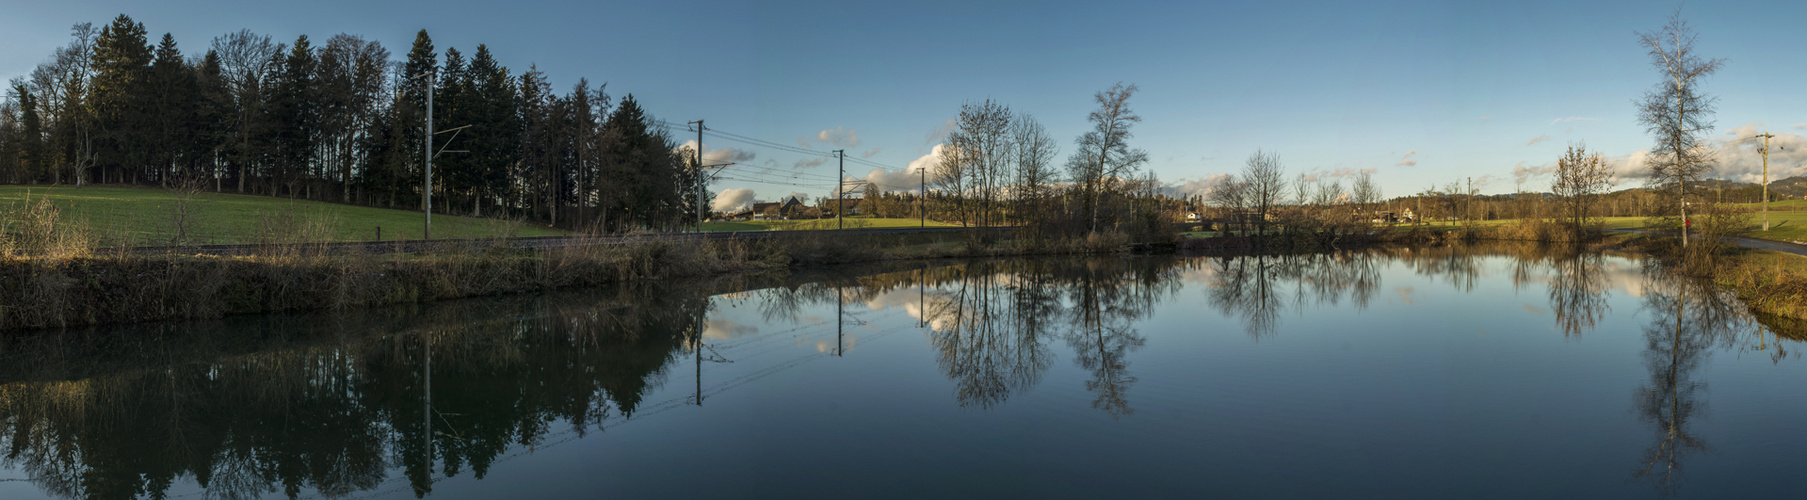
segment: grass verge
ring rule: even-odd
[[[377,241],[379,227],[382,240],[421,239],[424,219],[419,211],[397,210],[251,195],[228,194],[191,190],[96,186],[30,186],[0,185],[0,207],[14,207],[45,200],[59,208],[66,220],[82,220],[89,227],[96,246],[255,243],[273,218],[290,217],[305,223],[330,221],[330,232],[323,236],[332,241]],[[569,234],[565,231],[504,219],[487,219],[434,214],[434,236],[440,238],[482,238],[506,236],[535,236]]]

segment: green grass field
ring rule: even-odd
[[[1761,213],[1753,213],[1751,220],[1757,229],[1742,233],[1742,236],[1782,241],[1799,242],[1807,241],[1807,210],[1793,209],[1777,210],[1778,206],[1788,202],[1800,208],[1807,208],[1807,200],[1789,200],[1785,202],[1774,202],[1768,215],[1771,226],[1769,231],[1761,230]],[[1642,217],[1606,217],[1603,225],[1607,229],[1638,229],[1643,230],[1666,229],[1675,229],[1671,227],[1651,227],[1647,225],[1649,219]],[[1436,228],[1458,227],[1464,223],[1456,221],[1436,221],[1424,223],[1421,227]],[[1490,226],[1510,224],[1516,221],[1509,219],[1479,221],[1473,222],[1480,226]],[[1201,231],[1180,233],[1189,237],[1204,237],[1217,236],[1215,232]],[[1393,227],[1400,229],[1410,228],[1411,224],[1401,224]],[[1758,207],[1756,204],[1738,205],[1744,208]]]
[[[719,222],[707,222],[703,224],[703,231],[754,231],[777,230],[808,230],[835,229],[840,226],[836,219],[780,220],[766,220]],[[845,220],[845,228],[887,228],[918,227],[922,225],[920,219],[908,218],[889,218],[849,217]],[[956,225],[927,220],[926,227],[945,227]]]
[[[1761,230],[1762,214],[1752,214],[1752,222],[1756,229],[1742,233],[1742,236],[1783,241],[1807,241],[1807,211],[1771,211],[1768,215],[1771,228],[1768,232]],[[1605,219],[1605,228],[1610,229],[1676,229],[1673,227],[1647,227],[1647,219],[1642,217],[1610,217]]]
[[[331,240],[342,241],[375,240],[380,226],[383,240],[416,239],[422,236],[423,215],[417,211],[395,210],[249,195],[200,193],[189,204],[192,214],[189,244],[218,244],[253,242],[273,231],[280,231],[288,213],[304,225],[316,227]],[[62,209],[65,220],[85,221],[98,245],[167,245],[174,232],[179,196],[173,191],[152,188],[92,187],[0,186],[0,210],[19,211],[28,193],[34,201],[45,196]],[[471,218],[435,214],[433,218],[434,238],[477,238],[481,237],[555,235],[567,232],[533,224],[518,224],[504,220]]]

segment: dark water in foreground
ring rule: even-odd
[[[1554,255],[1522,247],[1229,258],[1128,257],[1081,260],[1008,260],[832,275],[728,294],[746,283],[659,284],[591,292],[453,302],[415,308],[235,319],[0,339],[0,498],[397,498],[1196,497],[1403,498],[1791,498],[1807,489],[1807,369],[1790,334],[1753,319],[1725,294],[1632,260],[1596,255]]]

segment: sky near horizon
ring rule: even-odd
[[[535,2],[434,2],[8,1],[0,13],[0,79],[23,76],[69,40],[69,26],[83,21],[103,25],[122,12],[143,23],[154,39],[171,32],[186,55],[203,54],[213,37],[246,28],[287,43],[304,33],[317,42],[344,32],[381,41],[397,59],[404,56],[417,30],[427,29],[440,53],[453,46],[468,54],[481,42],[515,73],[535,64],[562,94],[580,78],[604,83],[615,98],[631,93],[655,116],[675,123],[704,119],[712,130],[816,150],[847,149],[850,155],[900,169],[923,162],[963,102],[992,98],[1044,123],[1062,147],[1062,163],[1094,107],[1093,94],[1121,81],[1139,86],[1130,106],[1142,117],[1130,144],[1150,153],[1148,167],[1181,193],[1200,189],[1216,176],[1236,172],[1256,149],[1278,152],[1289,174],[1344,176],[1370,168],[1389,198],[1471,178],[1483,193],[1549,189],[1545,169],[1570,143],[1582,143],[1615,159],[1622,188],[1640,184],[1641,156],[1653,140],[1637,122],[1635,100],[1660,80],[1634,33],[1659,29],[1677,8],[1699,34],[1698,51],[1727,61],[1701,88],[1719,99],[1714,137],[1729,141],[1720,149],[1720,178],[1756,182],[1761,168],[1753,146],[1733,141],[1766,131],[1778,135],[1770,160],[1771,180],[1807,173],[1807,96],[1793,88],[1807,79],[1807,55],[1792,51],[1807,2],[1239,2]],[[781,149],[705,139],[705,148],[739,161],[728,176],[710,189],[771,201],[793,192],[822,197],[833,183],[835,163]],[[849,162],[848,177],[904,180],[900,174],[880,175]]]

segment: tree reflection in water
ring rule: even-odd
[[[279,317],[188,323],[181,332],[158,324],[102,334],[72,332],[5,338],[0,390],[0,465],[24,471],[45,493],[68,498],[163,497],[178,477],[192,477],[213,498],[251,498],[273,493],[293,497],[310,488],[330,497],[378,488],[394,462],[417,496],[427,494],[435,480],[469,471],[479,479],[510,445],[536,445],[555,435],[554,421],[565,421],[579,435],[641,411],[643,394],[662,382],[666,368],[694,330],[706,296],[667,290],[623,289],[617,297],[578,296],[484,301],[481,308],[455,303],[422,308],[417,314],[398,314],[393,310],[346,312],[327,324],[310,324]]]
[[[920,276],[936,289],[932,295],[924,292],[921,316],[943,373],[955,383],[955,400],[962,406],[992,408],[1037,384],[1055,359],[1048,342],[1058,335],[1074,350],[1076,364],[1092,374],[1085,387],[1098,395],[1093,406],[1117,417],[1132,413],[1126,394],[1136,378],[1128,372],[1127,354],[1142,346],[1145,341],[1133,324],[1147,316],[1161,299],[1179,288],[1175,267],[1165,259],[1125,259],[1109,258],[997,261],[954,266]]]
[[[1710,449],[1704,441],[1689,431],[1689,420],[1706,409],[1707,383],[1695,380],[1694,373],[1716,348],[1731,348],[1745,334],[1753,331],[1750,317],[1736,299],[1708,282],[1679,275],[1653,260],[1645,263],[1646,282],[1645,311],[1652,315],[1652,321],[1644,329],[1646,348],[1644,359],[1650,374],[1649,382],[1634,393],[1635,406],[1641,418],[1654,426],[1655,439],[1633,476],[1649,480],[1656,489],[1666,494],[1679,490],[1685,458],[1692,452]]]
[[[212,497],[296,496],[310,489],[331,497],[396,487],[426,496],[438,480],[467,472],[480,479],[499,459],[694,401],[689,396],[653,403],[645,399],[673,370],[740,355],[735,346],[784,333],[768,332],[717,344],[702,343],[711,296],[704,289],[645,285],[579,294],[525,297],[308,316],[273,316],[0,338],[0,465],[22,471],[46,493],[69,498],[163,497],[178,479],[192,478]],[[959,406],[990,410],[1035,387],[1056,364],[1058,341],[1071,351],[1094,407],[1116,420],[1134,414],[1132,356],[1149,342],[1140,329],[1161,303],[1176,298],[1184,276],[1207,285],[1203,300],[1258,339],[1276,336],[1290,308],[1370,306],[1388,261],[1464,292],[1476,286],[1490,256],[1512,258],[1512,282],[1522,285],[1547,278],[1549,303],[1565,336],[1581,336],[1605,319],[1616,275],[1601,255],[1526,246],[1489,249],[1431,248],[1212,258],[1159,257],[977,261],[908,271],[814,277],[720,299],[752,302],[767,322],[826,323],[804,309],[846,303],[851,326],[860,302],[873,309],[901,309],[917,319]],[[1636,391],[1636,411],[1654,427],[1656,440],[1635,473],[1672,492],[1687,454],[1707,448],[1687,425],[1705,407],[1706,386],[1693,375],[1715,349],[1749,343],[1766,352],[1786,353],[1729,298],[1712,287],[1648,265],[1640,277],[1645,310],[1654,316],[1644,333],[1649,381]],[[834,344],[833,352],[859,357],[852,341]]]
[[[1380,285],[1378,259],[1374,252],[1338,252],[1332,253],[1272,256],[1260,255],[1216,259],[1208,279],[1207,301],[1227,316],[1240,318],[1248,335],[1257,339],[1272,335],[1277,330],[1282,311],[1286,306],[1282,298],[1286,287],[1293,288],[1294,307],[1303,309],[1309,305],[1336,306],[1346,300],[1357,309],[1366,308]]]
[[[1559,327],[1565,336],[1575,337],[1594,329],[1599,320],[1610,310],[1604,256],[1594,252],[1574,252],[1552,259],[1549,289],[1549,303]]]

